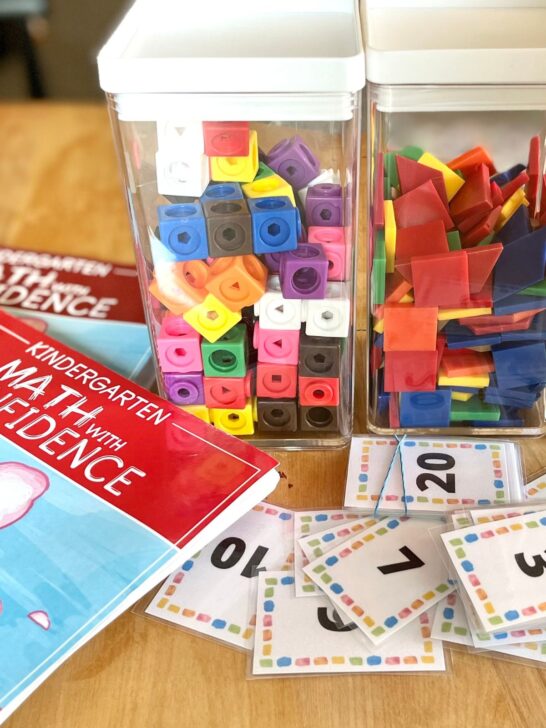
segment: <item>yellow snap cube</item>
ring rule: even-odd
[[[254,422],[258,422],[259,417],[258,416],[258,401],[256,396],[252,397],[252,410],[253,418]]]
[[[441,172],[443,176],[445,184],[447,197],[449,202],[464,184],[466,182],[445,164],[428,152],[425,152],[418,160],[419,163],[437,170]]]
[[[186,406],[179,406],[179,410],[180,409],[202,420],[207,423],[211,423],[209,409],[204,405],[188,405]]]
[[[184,319],[209,342],[214,343],[222,336],[241,320],[241,313],[232,311],[228,308],[212,294],[206,296],[203,302],[198,304],[182,315]]]
[[[384,205],[385,233],[386,267],[386,273],[394,273],[396,245],[396,230],[397,232],[393,203],[391,200],[385,200]]]
[[[277,174],[272,174],[270,176],[242,185],[242,190],[245,196],[249,198],[255,198],[279,196],[285,196],[289,198],[294,206],[296,204],[293,190],[290,184]]]
[[[211,408],[210,412],[211,420],[215,427],[229,434],[237,436],[254,434],[254,429],[253,406],[252,401],[249,399],[244,409],[231,409]]]
[[[210,167],[211,179],[214,181],[220,181],[241,182],[248,183],[253,181],[258,171],[259,163],[257,133],[255,130],[251,130],[249,136],[249,155],[241,157],[210,157]]]

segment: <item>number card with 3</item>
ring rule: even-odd
[[[454,438],[436,438],[418,439],[404,438],[401,442],[390,473],[387,480],[388,464],[385,468],[386,448],[380,448],[374,443],[369,444],[361,443],[361,450],[368,450],[368,454],[362,453],[360,467],[363,471],[357,476],[364,479],[355,492],[355,465],[350,465],[346,493],[346,505],[373,506],[380,500],[379,513],[403,513],[405,508],[410,514],[423,515],[443,513],[464,506],[489,505],[502,505],[523,498],[523,481],[518,447],[514,443],[479,440],[458,440]],[[371,472],[371,463],[378,459],[383,469],[381,475]]]
[[[321,594],[305,599],[296,598],[293,589],[293,575],[282,572],[278,573],[268,572],[259,576],[256,634],[253,662],[253,674],[282,676],[305,674],[423,671],[444,671],[445,666],[442,642],[430,638],[431,613],[427,612],[401,630],[396,638],[381,647],[373,647],[351,621],[341,617],[327,597]]]
[[[540,624],[546,617],[546,510],[496,522],[486,523],[442,534],[441,538],[459,579],[460,588],[464,589],[484,631],[489,632],[526,625]]]
[[[254,637],[256,576],[263,570],[292,569],[293,551],[293,512],[263,502],[255,507],[169,577],[156,594],[146,610],[146,614],[161,618],[175,624],[245,649],[252,649]]]
[[[365,531],[357,537],[344,542],[304,568],[305,573],[323,590],[341,612],[354,621],[373,644],[380,644],[439,601],[455,588],[448,581],[445,568],[428,531],[431,525],[440,525],[439,521],[410,518],[390,518]]]

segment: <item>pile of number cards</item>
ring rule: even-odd
[[[498,568],[488,570],[499,578],[501,598],[495,590],[482,600],[483,586],[472,586],[484,578],[480,570],[492,556],[479,550],[492,548],[488,537],[475,537],[479,519],[520,512],[526,518],[531,508],[520,506],[505,510],[502,506],[526,500],[518,448],[511,442],[427,438],[423,441],[353,438],[348,472],[345,509],[293,511],[266,503],[259,504],[174,573],[144,607],[145,614],[250,652],[251,676],[290,676],[295,674],[445,672],[444,642],[475,645],[495,656],[525,657],[537,664],[546,661],[539,638],[541,606],[521,584],[504,580],[522,592],[503,591]],[[486,620],[491,603],[505,621],[518,611],[517,629],[528,619],[529,632],[518,642],[497,642],[497,633],[506,626]],[[535,540],[518,545],[528,567],[538,573],[542,564]],[[449,542],[470,536],[469,557],[459,557],[461,546]],[[539,527],[512,530],[521,537],[538,535]]]

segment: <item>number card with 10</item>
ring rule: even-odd
[[[267,503],[261,503],[255,507],[169,577],[156,594],[146,610],[146,614],[163,619],[184,628],[192,630],[244,649],[252,649],[254,637],[257,574],[264,570],[292,569],[293,553],[293,512]]]

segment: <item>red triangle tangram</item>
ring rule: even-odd
[[[448,202],[444,179],[442,173],[438,170],[432,168],[408,158],[396,155],[396,161],[401,191],[404,194],[418,187],[429,180],[431,180],[446,208],[448,207]]]

